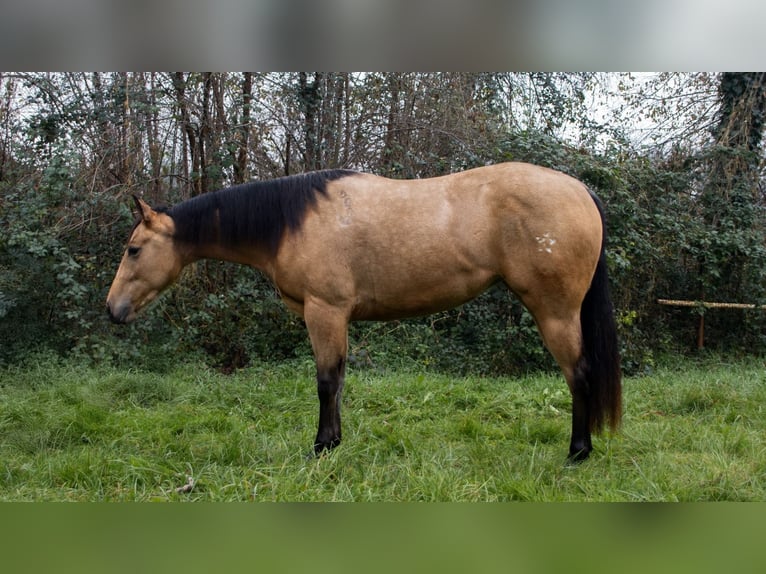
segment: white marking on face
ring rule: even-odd
[[[558,242],[555,238],[551,236],[550,232],[547,232],[541,236],[536,236],[535,239],[538,245],[537,251],[551,254],[553,251],[553,246]]]

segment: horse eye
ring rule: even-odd
[[[127,250],[127,252],[128,256],[133,257],[137,257],[141,249],[140,247],[130,246],[129,246]]]

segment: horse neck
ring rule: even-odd
[[[247,240],[235,241],[224,241],[221,236],[218,220],[218,211],[210,208],[209,204],[192,200],[192,202],[183,204],[186,208],[175,214],[177,226],[188,230],[175,235],[185,265],[201,259],[210,259],[226,261],[248,265],[262,270],[268,268],[273,257],[265,246],[260,246]]]
[[[247,265],[258,269],[264,271],[270,268],[273,257],[269,255],[265,249],[244,244],[235,246],[229,246],[218,242],[214,242],[191,246],[185,246],[185,259],[187,263],[203,259],[210,259],[230,262]]]

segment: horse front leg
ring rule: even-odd
[[[347,335],[348,325],[347,314],[334,306],[315,304],[306,305],[304,314],[316,362],[317,372],[317,389],[319,401],[319,419],[318,430],[314,444],[314,452],[318,455],[324,451],[335,448],[341,442],[341,399],[344,382],[347,348]]]
[[[314,446],[314,450],[317,455],[326,450],[331,450],[340,444],[342,436],[341,421],[341,399],[344,381],[345,360],[341,358],[335,366],[330,368],[317,366],[317,387],[319,402],[319,424]]]

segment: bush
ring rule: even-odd
[[[102,305],[133,219],[125,197],[132,187],[116,183],[109,194],[92,192],[79,158],[64,141],[45,148],[44,158],[29,148],[0,183],[0,363],[15,362],[29,352],[49,349],[60,354],[73,354],[99,363],[138,364],[161,370],[190,355],[204,354],[210,363],[226,371],[258,361],[310,356],[310,345],[303,322],[286,310],[269,281],[249,268],[216,262],[200,262],[135,325],[114,328],[107,320]],[[626,372],[651,370],[657,355],[694,349],[698,316],[691,310],[660,307],[657,298],[691,299],[712,298],[740,302],[764,303],[766,296],[766,248],[763,244],[764,212],[754,192],[743,184],[722,194],[722,182],[708,178],[710,164],[737,153],[716,147],[694,154],[677,151],[663,157],[648,157],[616,146],[597,153],[565,145],[544,133],[528,130],[491,141],[482,153],[474,149],[430,166],[473,165],[510,160],[527,161],[559,169],[583,180],[606,204],[608,232],[607,256]],[[505,288],[495,287],[468,305],[429,317],[385,324],[359,324],[351,327],[351,363],[379,366],[405,363],[457,373],[511,374],[556,367],[542,345],[532,318]],[[752,312],[718,311],[706,313],[707,341],[725,353],[763,353],[766,342],[766,316]],[[178,190],[166,189],[164,197],[179,196]]]

